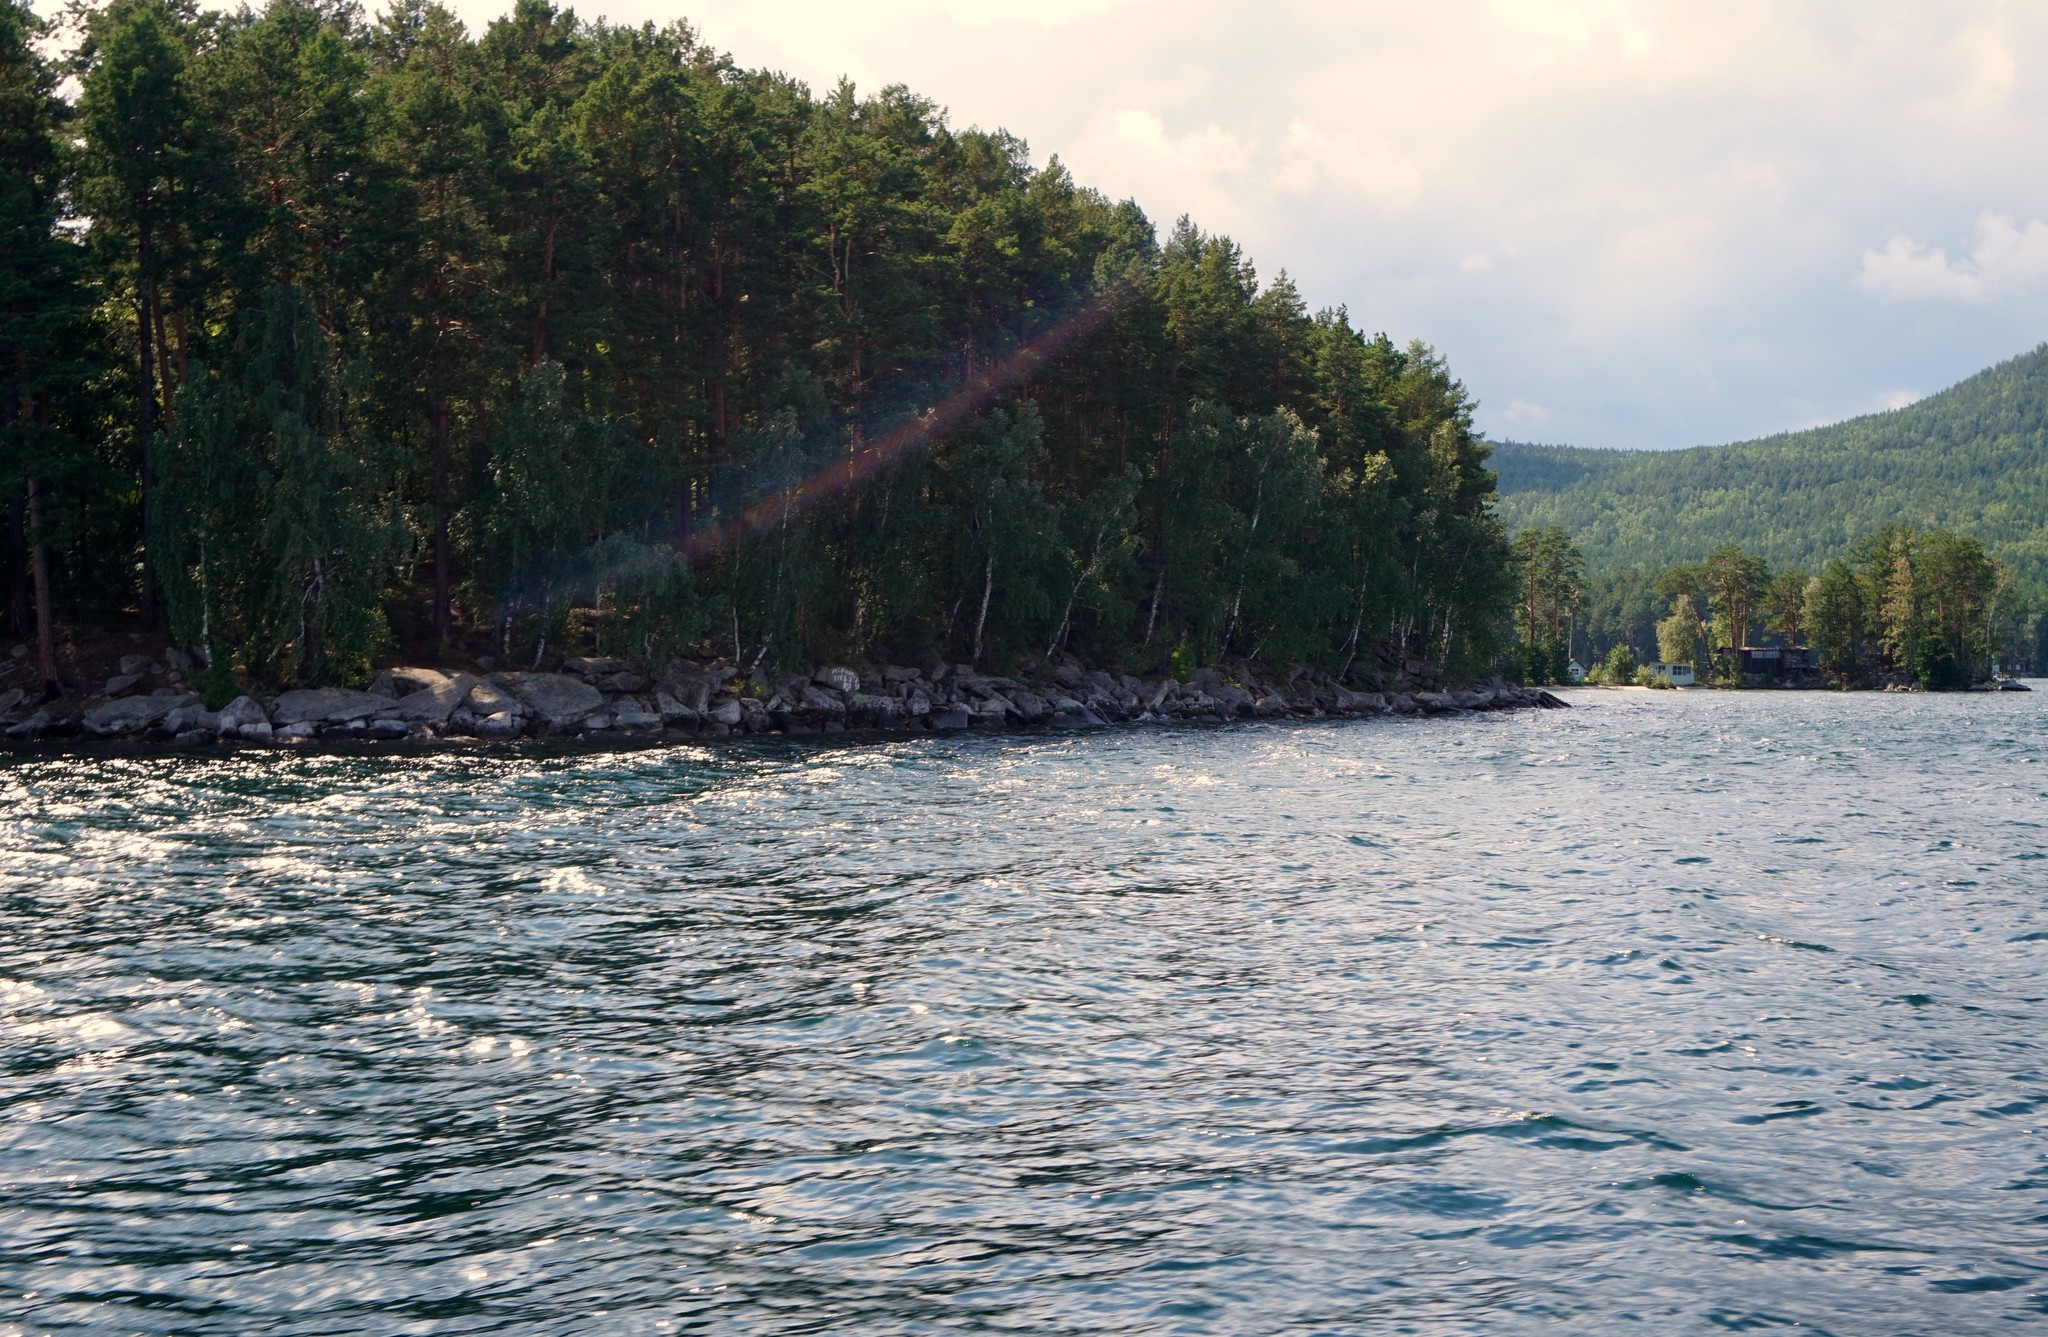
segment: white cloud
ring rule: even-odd
[[[1489,273],[1494,267],[1494,260],[1491,254],[1486,252],[1478,252],[1465,256],[1459,263],[1460,271],[1467,273]]]
[[[1970,255],[1952,260],[1945,249],[1926,245],[1902,234],[1891,237],[1882,250],[1865,250],[1856,280],[1857,287],[1887,301],[1932,300],[1982,304],[2048,278],[2048,225],[2037,219],[2020,228],[2011,216],[1986,214],[1979,219],[1976,243]]]
[[[1878,395],[1878,403],[1882,410],[1893,411],[1910,406],[1924,397],[1920,392],[1908,389],[1893,389]]]
[[[1116,137],[1122,144],[1163,160],[1175,167],[1203,175],[1243,171],[1251,164],[1251,155],[1244,145],[1220,127],[1213,124],[1178,136],[1170,136],[1161,117],[1149,111],[1122,108],[1115,111],[1110,118]]]
[[[1384,141],[1367,142],[1348,132],[1328,133],[1312,120],[1298,118],[1289,123],[1285,137],[1286,163],[1275,178],[1277,183],[1296,192],[1314,191],[1324,180],[1391,210],[1403,209],[1415,203],[1421,187],[1421,173],[1415,162]]]

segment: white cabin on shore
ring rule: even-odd
[[[1668,664],[1660,662],[1654,662],[1644,666],[1647,671],[1654,676],[1670,683],[1675,687],[1691,687],[1696,685],[1696,678],[1693,666],[1689,664]]]

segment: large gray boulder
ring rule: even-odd
[[[806,685],[801,690],[801,699],[796,703],[804,710],[827,718],[844,717],[847,707],[843,699],[815,686]]]
[[[1027,724],[1036,724],[1044,721],[1054,713],[1054,708],[1048,700],[1028,690],[1021,689],[1011,693],[1011,699],[1021,721]]]
[[[890,697],[856,692],[847,701],[846,716],[849,723],[883,728],[893,727],[896,717],[897,702]]]
[[[663,722],[663,716],[659,710],[650,708],[641,700],[629,696],[620,698],[612,704],[613,721],[618,727],[628,729],[659,728]]]
[[[7,736],[15,738],[38,738],[55,723],[54,717],[47,711],[40,710],[4,729]]]
[[[862,685],[859,675],[851,669],[843,667],[826,667],[820,669],[814,674],[813,681],[820,686],[829,688],[835,691],[848,694],[858,691]]]
[[[389,697],[337,688],[317,688],[291,691],[279,695],[271,705],[271,720],[276,725],[282,727],[304,723],[317,724],[342,724],[365,718],[396,708],[397,702]]]
[[[183,735],[195,731],[203,731],[210,735],[218,733],[218,717],[215,713],[206,711],[202,703],[196,701],[191,704],[181,706],[168,712],[160,723],[162,728],[176,735]]]
[[[518,737],[523,729],[523,718],[507,710],[476,718],[472,727],[478,737],[488,739],[506,739]]]
[[[273,731],[267,714],[262,705],[250,696],[244,695],[238,697],[220,711],[215,726],[223,736],[254,737],[269,738]]]
[[[396,713],[401,721],[445,725],[456,708],[464,704],[477,682],[467,674],[457,674],[453,678],[437,674],[439,681],[422,687],[400,698]],[[399,680],[394,671],[394,683]]]
[[[397,667],[387,670],[383,676],[387,677],[394,691],[400,698],[451,681],[451,675],[436,669],[421,667]],[[453,676],[465,677],[469,675],[458,674]]]
[[[129,697],[107,702],[88,711],[81,718],[81,725],[86,732],[96,737],[110,737],[142,730],[155,725],[179,707],[198,704],[198,696],[167,693],[145,697]]]
[[[4,716],[15,709],[23,700],[26,694],[21,688],[12,688],[0,693],[0,716]]]
[[[707,677],[695,674],[677,673],[663,683],[664,688],[677,703],[700,717],[710,709],[711,700],[715,692],[715,684]]]
[[[619,672],[627,668],[626,662],[613,658],[568,657],[563,662],[563,667],[567,672],[587,677],[596,677]]]
[[[464,703],[467,709],[477,717],[481,718],[500,713],[524,714],[524,707],[511,693],[490,681],[476,680],[472,684]]]
[[[1249,717],[1255,713],[1255,700],[1252,694],[1243,688],[1219,681],[1203,690],[1222,705],[1226,713],[1242,717]]]
[[[571,725],[601,710],[605,701],[597,688],[577,677],[560,674],[511,672],[492,675],[492,681],[510,693],[529,714],[557,729]]]

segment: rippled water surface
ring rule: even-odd
[[[2048,1325],[2048,910],[2048,694],[1954,697],[1582,692],[1577,710],[1465,719],[548,756],[15,758],[0,776],[0,1333],[1023,1333],[1676,1332],[1784,1327],[1848,1334],[2009,1332]]]

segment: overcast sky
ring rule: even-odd
[[[683,18],[742,65],[778,67],[822,90],[844,74],[868,91],[898,81],[948,107],[954,124],[1006,128],[1110,197],[1134,197],[1163,229],[1181,212],[1240,241],[1265,275],[1288,269],[1313,306],[1345,304],[1360,325],[1437,344],[1482,403],[1480,423],[1492,435],[1603,446],[1677,446],[1749,437],[1905,403],[2048,338],[2048,4],[1890,0],[1817,3],[1501,0],[1208,3],[1203,0],[690,0],[585,0],[577,12],[627,22]],[[495,0],[456,0],[474,30],[508,6]]]

